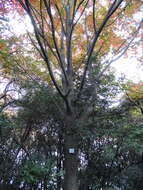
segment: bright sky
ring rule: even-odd
[[[111,65],[111,66],[115,68],[115,70],[117,78],[121,76],[122,74],[125,75],[125,76],[127,80],[131,80],[136,83],[137,83],[142,80],[143,82],[143,60],[142,63],[138,61],[136,57],[134,56],[130,56],[129,54],[129,57],[122,56],[122,57]],[[134,19],[139,22],[143,19],[143,5],[142,7],[142,11],[138,12],[135,14],[134,15]],[[142,41],[138,47],[137,52],[137,57],[143,57],[143,39],[141,39]]]
[[[125,75],[125,77],[127,80],[131,80],[136,83],[140,82],[138,81],[143,81],[143,64],[139,63],[136,59],[136,58],[132,57],[134,58],[127,58],[123,57],[118,60],[119,61],[114,62],[111,66],[115,69],[116,77],[119,78],[122,76],[120,75]]]
[[[25,16],[25,19],[21,20],[17,20],[17,18],[15,18],[19,16],[16,16],[12,19],[11,18],[9,22],[10,26],[14,29],[12,31],[18,36],[25,33],[27,29],[30,33],[31,32],[33,31],[33,26],[32,28],[31,22],[28,16]]]

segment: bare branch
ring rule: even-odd
[[[25,2],[24,7],[26,11],[30,18],[34,28],[35,35],[41,50],[42,55],[41,55],[42,57],[45,61],[47,65],[48,70],[53,83],[55,87],[61,96],[62,98],[66,98],[65,97],[58,84],[57,83],[52,70],[50,61],[49,61],[47,53],[44,48],[39,35],[39,31],[36,24],[31,12],[31,11],[28,0],[25,0]],[[23,3],[22,1],[22,5],[23,7]],[[18,1],[21,2],[21,0]]]
[[[52,34],[53,40],[57,54],[60,62],[62,71],[64,75],[66,83],[68,84],[68,78],[64,67],[60,53],[58,47],[56,40],[55,34],[55,30],[53,18],[51,11],[51,9],[50,4],[49,6],[46,0],[43,0],[48,14],[50,19],[52,30]]]
[[[65,35],[66,35],[64,24],[60,10],[57,4],[55,4],[55,6],[59,15],[60,22],[62,27],[62,29]]]
[[[85,10],[87,7],[89,0],[87,0],[87,1],[80,15],[77,19],[75,23],[74,22],[73,27],[75,27],[83,15],[85,11]],[[84,1],[85,0],[81,1],[81,2],[75,12],[75,16],[76,14],[76,13]]]
[[[95,11],[95,4],[96,0],[93,0],[93,24],[94,32],[97,33],[96,24]]]
[[[120,5],[123,1],[124,0],[119,0],[118,2],[115,0],[113,4],[112,4],[103,20],[103,21],[100,26],[93,40],[89,50],[87,54],[87,57],[85,63],[85,68],[84,70],[82,79],[80,88],[78,98],[80,95],[84,85],[87,72],[90,62],[93,51],[96,43],[98,39],[106,24],[110,18]]]

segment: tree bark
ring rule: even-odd
[[[64,158],[65,156],[64,163],[64,169],[65,173],[64,180],[64,184],[63,189],[66,190],[78,190],[78,139],[77,135],[75,131],[75,126],[73,125],[74,121],[74,120],[71,115],[71,117],[68,118],[68,122],[66,133],[64,139]],[[70,152],[70,151],[74,151],[75,152]]]

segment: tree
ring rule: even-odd
[[[63,190],[77,190],[79,187],[78,173],[79,163],[79,147],[81,140],[80,131],[82,131],[82,126],[94,112],[94,107],[97,97],[98,82],[112,62],[116,60],[127,51],[141,27],[141,22],[136,29],[136,27],[130,28],[131,34],[125,39],[116,31],[121,23],[125,24],[130,21],[130,19],[135,10],[140,7],[142,1],[127,1],[123,0],[105,1],[105,5],[101,2],[93,0],[81,1],[77,0],[71,1],[52,1],[42,0],[38,1],[30,0],[19,0],[13,1],[13,5],[7,6],[8,0],[4,9],[5,10],[12,7],[23,15],[25,13],[30,17],[34,30],[35,38],[28,33],[28,35],[34,48],[38,51],[40,57],[44,62],[47,67],[49,73],[50,79],[47,83],[52,83],[54,89],[56,89],[59,94],[64,106],[60,109],[59,114],[63,120],[64,129],[62,130],[63,134],[64,150],[64,160],[63,167],[65,171]],[[96,71],[98,65],[105,65],[100,72]],[[110,59],[106,57],[111,50],[113,57]],[[90,89],[88,92],[88,99],[85,95],[90,85]],[[54,73],[58,71],[58,76]],[[105,63],[102,61],[107,60]]]

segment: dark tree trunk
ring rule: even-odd
[[[64,190],[78,190],[78,154],[77,145],[74,143],[76,142],[73,136],[74,135],[68,135],[65,144],[65,154],[64,167],[65,171],[64,186]],[[73,151],[74,149],[74,153],[70,153],[70,151]]]
[[[64,139],[64,169],[65,173],[64,180],[64,190],[78,190],[78,140],[77,135],[75,131],[74,121],[74,117],[73,119],[71,115],[71,119],[69,116],[68,120],[67,124],[69,124],[65,127],[67,127],[66,133]]]

